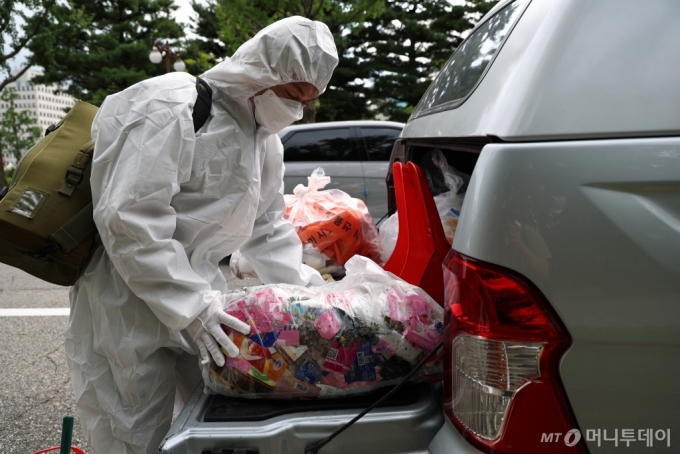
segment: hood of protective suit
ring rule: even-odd
[[[338,55],[332,34],[325,24],[297,16],[280,20],[270,25],[239,47],[232,57],[227,59],[206,72],[201,77],[207,80],[214,86],[231,97],[244,101],[263,89],[292,82],[306,82],[315,86],[320,94],[324,92],[334,70],[338,63]]]

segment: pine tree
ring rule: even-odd
[[[17,80],[32,66],[36,63],[36,59],[41,57],[46,48],[40,48],[36,43],[53,40],[55,31],[48,26],[54,19],[52,12],[57,0],[3,0],[0,9],[0,91],[4,90],[7,85]],[[24,59],[18,57],[22,52],[32,46],[37,46],[33,54]],[[10,64],[19,65],[13,69]]]
[[[198,2],[194,0],[191,4],[193,9],[197,14],[197,22],[191,25],[191,31],[200,38],[186,40],[182,52],[182,57],[187,66],[187,71],[192,74],[199,75],[211,68],[227,56],[226,45],[220,40],[219,31],[220,27],[217,17],[217,5],[214,1],[206,4]]]
[[[364,101],[359,93],[355,93],[350,84],[355,78],[351,68],[352,62],[343,60],[346,45],[343,35],[351,30],[360,28],[367,18],[377,17],[384,9],[385,0],[352,0],[348,1],[328,0],[214,0],[216,18],[219,25],[218,35],[225,48],[227,55],[231,55],[241,44],[255,35],[259,30],[280,19],[296,15],[325,22],[333,33],[341,58],[340,67],[336,70],[323,97],[305,108],[302,123],[316,122],[317,111],[320,120],[327,120],[344,115],[341,113],[351,111],[355,117],[368,114]]]
[[[349,120],[386,117],[396,121],[406,120],[438,71],[446,62],[461,42],[465,33],[496,4],[498,0],[471,0],[461,5],[453,5],[447,0],[422,0],[341,3],[336,1],[306,0],[214,0],[206,7],[194,9],[199,13],[199,27],[194,30],[206,38],[205,42],[221,42],[226,55],[230,54],[243,42],[267,25],[281,18],[296,14],[325,22],[333,32],[340,59],[326,92],[316,103],[314,115],[306,116],[306,121],[322,121]]]
[[[18,96],[14,89],[4,89],[0,95],[0,100],[10,105],[0,120],[0,177],[0,189],[6,186],[4,167],[2,161],[3,157],[13,156],[17,163],[26,151],[32,147],[39,139],[41,135],[41,129],[36,126],[36,120],[29,116],[27,111],[18,111],[15,106],[15,100]]]
[[[39,55],[35,62],[44,68],[44,75],[36,79],[35,83],[57,83],[68,86],[67,92],[77,98],[99,105],[107,95],[120,91],[142,80],[165,73],[165,65],[155,65],[149,61],[149,54],[156,39],[170,39],[175,45],[184,32],[170,14],[177,8],[172,0],[110,0],[105,2],[86,0],[71,0],[67,3],[60,3],[51,9],[55,20],[49,25],[52,39],[31,43],[30,50]]]
[[[354,82],[361,79],[364,75],[359,61],[349,48],[352,44],[351,35],[343,35],[341,26],[339,30],[334,31],[335,40],[339,56],[339,63],[334,72],[327,90],[322,97],[316,112],[316,121],[322,122],[329,121],[372,119],[374,114],[369,109],[369,103],[363,91],[363,86]]]
[[[386,11],[378,17],[368,21],[358,34],[350,37],[356,59],[360,60],[359,67],[365,81],[361,90],[371,103],[374,112],[395,121],[406,121],[436,74],[462,41],[462,34],[471,29],[476,21],[492,8],[496,1],[477,0],[461,5],[452,5],[448,0],[388,0]]]

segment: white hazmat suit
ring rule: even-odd
[[[71,309],[65,348],[79,415],[85,436],[96,453],[155,453],[170,425],[176,386],[186,396],[200,380],[196,345],[185,329],[214,299],[229,290],[217,262],[240,248],[264,283],[324,284],[317,272],[301,264],[302,247],[292,225],[282,218],[285,207],[282,193],[283,149],[278,136],[257,125],[248,99],[263,89],[291,82],[308,82],[323,93],[338,61],[334,40],[326,25],[295,16],[270,25],[240,47],[234,55],[200,76],[214,89],[211,116],[195,135],[191,115],[197,94],[194,77],[184,73],[174,73],[144,81],[105,99],[91,129],[95,145],[91,182],[95,210],[94,217],[102,240],[80,279],[70,291]]]

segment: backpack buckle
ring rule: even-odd
[[[71,166],[66,173],[65,180],[58,192],[66,196],[70,197],[73,193],[78,185],[82,182],[84,175],[84,170],[74,166]]]
[[[46,129],[44,135],[45,136],[49,135],[50,133],[57,129],[57,125],[55,124],[50,124]]]
[[[72,165],[68,170],[65,177],[67,187],[77,186],[82,182],[84,173],[83,169],[78,168]]]

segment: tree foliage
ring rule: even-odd
[[[209,0],[202,2],[195,0],[192,5],[199,16],[193,30],[200,38],[183,41],[182,54],[190,73],[200,74],[231,54],[244,42],[264,27],[281,18],[298,15],[325,22],[333,33],[340,56],[340,63],[331,80],[327,91],[320,99],[305,110],[305,121],[325,121],[383,117],[403,121],[408,117],[433,77],[461,42],[463,35],[497,0],[468,0],[464,5],[453,5],[447,0]],[[35,83],[64,83],[71,95],[99,105],[107,95],[165,71],[164,65],[153,65],[147,58],[154,39],[169,38],[177,45],[184,32],[170,15],[176,8],[172,0],[111,0],[104,2],[77,0],[53,4],[51,0],[3,0],[9,4],[30,4],[35,13],[16,16],[28,24],[38,24],[35,34],[26,26],[26,45],[33,53],[31,63],[44,67],[44,74]],[[10,17],[2,11],[0,21]]]
[[[51,41],[55,38],[53,30],[46,26],[53,20],[52,11],[56,2],[55,0],[3,0],[0,8],[0,92],[9,84],[19,79],[44,53],[45,49],[37,44],[43,41]],[[28,56],[17,68],[11,68],[10,63],[18,61],[18,57],[24,53],[31,46],[35,47],[33,54]]]
[[[376,17],[384,10],[385,0],[351,0],[347,1],[327,0],[211,0],[207,10],[197,9],[194,2],[194,8],[199,14],[199,24],[214,24],[210,30],[215,34],[208,39],[215,39],[215,35],[224,46],[225,57],[231,55],[242,43],[251,38],[261,29],[280,19],[296,15],[325,22],[333,33],[340,52],[343,47],[342,34],[359,27],[366,19]],[[330,89],[321,99],[305,108],[303,122],[315,122],[317,111],[323,119],[336,115],[338,110],[348,109],[363,114],[365,102],[349,89],[346,93],[332,93],[334,89]],[[334,78],[343,79],[343,75],[348,75],[341,60],[341,69],[337,69]],[[201,33],[197,27],[196,32]]]
[[[332,0],[216,0],[217,4],[216,12],[219,25],[219,34],[222,41],[226,44],[228,54],[233,53],[241,43],[252,37],[260,30],[270,24],[285,17],[300,16],[313,20],[318,20],[324,22],[335,32],[358,27],[368,18],[377,17],[384,9],[385,0],[348,0],[344,1]]]
[[[396,121],[406,121],[431,82],[432,78],[446,62],[462,40],[462,33],[473,28],[477,15],[470,14],[487,8],[493,3],[479,2],[462,5],[453,5],[446,0],[388,0],[385,13],[370,21],[352,40],[355,48],[354,55],[360,62],[359,67],[364,83],[363,93],[370,100],[376,112]]]
[[[199,15],[199,25],[194,32],[207,38],[206,42],[216,40],[225,45],[218,50],[230,55],[242,43],[262,28],[281,18],[298,15],[325,22],[333,33],[340,57],[340,61],[326,92],[317,102],[313,119],[320,121],[364,119],[377,117],[405,121],[437,73],[461,42],[465,33],[496,4],[498,0],[469,0],[463,4],[452,5],[448,0],[368,0],[349,2],[330,0],[214,0],[206,6],[193,5]]]
[[[353,34],[343,34],[343,27],[337,26],[331,29],[334,35],[339,57],[339,63],[334,72],[327,90],[320,99],[319,105],[316,112],[316,121],[330,121],[349,120],[370,119],[374,115],[369,109],[369,104],[361,84],[356,84],[355,81],[360,80],[363,75],[359,60],[354,56],[351,47]],[[356,34],[358,29],[354,28]]]
[[[199,38],[190,39],[186,40],[182,52],[182,57],[187,66],[187,71],[192,74],[198,75],[206,71],[215,65],[225,57],[227,56],[226,45],[221,41],[219,33],[220,25],[217,16],[217,3],[211,2],[206,4],[193,0],[191,4],[194,10],[197,14],[197,22],[192,26],[192,30]]]
[[[4,168],[2,162],[2,157],[6,157],[13,156],[17,163],[26,151],[32,147],[39,139],[41,135],[41,129],[36,126],[36,120],[29,116],[28,111],[21,110],[17,110],[15,106],[15,100],[18,96],[14,89],[8,89],[2,91],[0,95],[0,99],[3,103],[7,103],[9,106],[0,120],[0,177],[0,189],[6,185]]]
[[[120,91],[144,79],[165,73],[165,64],[155,65],[150,62],[148,56],[155,39],[169,39],[174,45],[185,33],[170,14],[177,9],[172,0],[111,0],[105,1],[69,0],[67,4],[60,3],[52,8],[53,20],[47,28],[52,32],[50,41],[34,42],[28,47],[39,57],[34,60],[44,68],[44,75],[36,79],[35,83],[60,83],[69,86],[66,91],[74,97],[99,105],[107,95]]]

